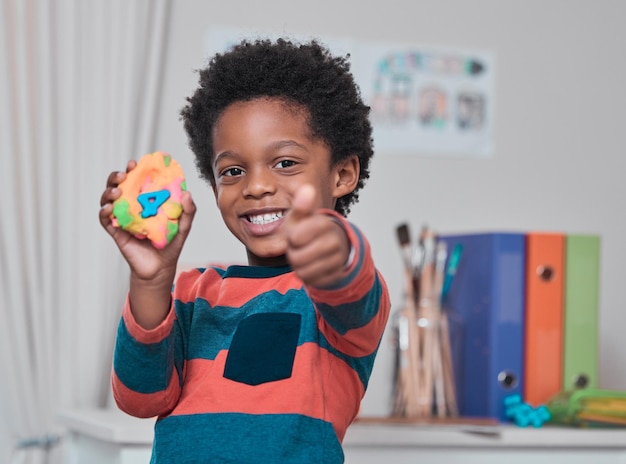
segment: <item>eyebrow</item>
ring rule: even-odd
[[[293,140],[282,140],[280,141],[273,143],[275,144],[269,145],[273,148],[280,148],[284,147],[295,146],[306,150],[305,146]]]
[[[215,166],[222,158],[225,158],[230,157],[235,155],[232,152],[228,151],[224,151],[224,152],[217,154],[214,159],[212,164]]]
[[[306,147],[299,143],[294,140],[288,139],[290,140],[282,140],[272,143],[267,147],[274,150],[279,149],[286,147],[297,147],[308,151]],[[227,150],[216,155],[213,163],[214,167],[222,158],[232,157],[237,156],[232,152]]]

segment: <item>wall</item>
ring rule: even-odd
[[[182,258],[185,263],[198,264],[198,258],[220,261],[244,260],[243,250],[222,225],[210,189],[197,178],[178,114],[198,80],[194,70],[205,65],[204,37],[211,26],[230,26],[291,35],[390,41],[426,46],[454,47],[493,52],[496,60],[495,152],[492,158],[477,160],[434,156],[390,157],[378,152],[373,162],[371,178],[350,218],[369,236],[377,265],[386,277],[395,305],[401,300],[401,262],[395,239],[395,225],[406,220],[416,228],[426,222],[441,233],[474,230],[551,230],[602,235],[600,339],[600,383],[603,388],[626,389],[626,345],[622,263],[626,256],[626,220],[623,212],[626,184],[623,180],[623,136],[626,119],[626,68],[624,16],[626,4],[619,1],[597,0],[508,1],[488,0],[438,0],[366,2],[322,0],[304,3],[281,1],[212,2],[188,0],[174,1],[165,80],[156,148],[170,151],[180,159],[189,176],[189,185],[200,210]],[[363,414],[387,414],[391,381],[392,349],[386,336],[363,407]]]

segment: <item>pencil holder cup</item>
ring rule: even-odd
[[[442,337],[446,337],[449,344],[451,369],[453,380],[455,395],[455,400],[456,406],[455,415],[459,415],[460,407],[460,390],[464,373],[462,360],[463,358],[463,352],[465,332],[463,319],[458,312],[454,311],[449,308],[444,307],[442,313],[446,320],[447,336],[442,334]]]
[[[441,418],[458,416],[456,395],[455,372],[453,362],[453,347],[461,347],[460,339],[462,326],[456,317],[451,318],[436,305],[428,306],[422,301],[417,308],[411,301],[405,301],[404,306],[393,315],[396,347],[396,361],[393,410],[393,415],[413,419],[437,417]]]

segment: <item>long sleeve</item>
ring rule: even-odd
[[[338,220],[348,235],[353,251],[353,259],[341,280],[331,287],[322,289],[307,287],[308,292],[323,320],[320,324],[321,330],[331,345],[340,352],[354,357],[370,355],[376,351],[388,319],[390,308],[390,301],[385,281],[375,267],[371,254],[370,246],[364,235],[353,225],[344,218],[333,211],[324,211]]]
[[[177,338],[176,314],[172,306],[166,319],[157,327],[147,331],[137,324],[133,317],[127,297],[118,330],[114,354],[112,378],[113,396],[120,409],[134,416],[141,417],[151,417],[167,414],[174,408],[180,395],[183,364],[181,343]]]

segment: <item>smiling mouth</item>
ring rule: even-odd
[[[264,214],[254,215],[249,215],[246,217],[249,222],[253,224],[259,225],[263,225],[271,223],[280,220],[284,215],[284,211],[280,211],[276,212]]]

